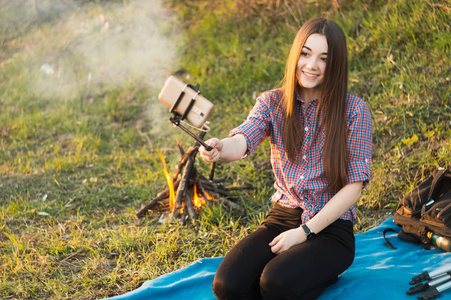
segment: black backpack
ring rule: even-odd
[[[432,244],[446,251],[451,251],[451,168],[436,170],[425,180],[419,184],[420,185],[402,198],[393,217],[394,222],[398,225],[402,227],[402,231],[398,233],[398,237],[404,240],[412,242],[422,243],[425,248],[429,248]]]

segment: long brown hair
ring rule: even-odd
[[[296,93],[302,89],[299,85],[296,76],[296,68],[303,46],[310,35],[317,33],[325,36],[328,44],[328,52],[325,72],[321,88],[321,94],[318,100],[316,124],[315,129],[315,139],[325,128],[325,141],[323,155],[323,167],[331,191],[337,191],[347,184],[346,176],[348,165],[347,137],[346,126],[346,106],[348,75],[348,67],[346,38],[341,28],[334,21],[321,18],[315,18],[308,21],[300,28],[293,42],[287,61],[285,76],[282,82],[284,121],[282,137],[285,149],[290,160],[296,163],[304,139],[304,135],[299,123],[300,120],[297,107]],[[321,128],[318,128],[318,122],[321,117]]]

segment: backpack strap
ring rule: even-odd
[[[427,209],[427,206],[434,204],[434,201],[438,200],[436,199],[432,199],[432,196],[436,191],[438,187],[438,183],[442,180],[446,173],[450,172],[450,169],[437,169],[433,174],[433,179],[431,183],[428,195],[426,199],[427,200],[422,206],[420,215],[423,216]]]
[[[427,199],[430,200],[437,186],[437,183],[442,179],[446,172],[450,172],[449,171],[448,169],[438,169],[434,175],[434,178],[431,184],[430,190]],[[436,200],[435,198],[434,200]]]
[[[411,243],[418,244],[422,244],[422,242],[420,238],[415,235],[407,233],[402,230],[398,232],[398,238],[404,241]]]
[[[386,237],[386,233],[390,232],[394,232],[396,233],[398,232],[391,228],[386,228],[383,232],[383,238],[387,245],[390,249],[397,249],[397,248],[393,246],[393,245]]]

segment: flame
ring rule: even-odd
[[[197,189],[197,185],[194,185],[194,190],[193,203],[194,207],[198,208],[207,203],[207,199],[205,199],[202,195],[198,194]]]
[[[174,188],[173,179],[168,172],[167,167],[164,156],[160,153],[159,154],[160,159],[163,163],[164,169],[164,173],[168,183],[169,193],[169,207],[170,211],[173,211],[175,207],[175,192]],[[198,193],[197,189],[197,185],[194,185],[194,189],[193,194],[192,201],[194,208],[199,208],[207,203],[208,200],[212,200],[214,198],[206,192],[205,191],[207,199],[199,193]],[[180,213],[182,213],[184,209],[184,202],[181,202],[182,206],[180,209]]]
[[[175,194],[173,184],[173,180],[171,176],[169,174],[167,170],[166,163],[164,157],[160,152],[159,155],[159,156],[163,163],[164,167],[164,173],[166,177],[168,184],[170,197],[169,198],[169,205],[170,211],[173,211],[175,204]]]
[[[211,201],[216,200],[212,197],[214,196],[212,196],[206,191],[205,190],[206,197],[207,195],[207,200]]]

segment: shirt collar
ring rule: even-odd
[[[300,96],[297,92],[296,94],[296,100],[301,102],[304,103],[306,102],[300,97]],[[309,102],[311,103],[315,103],[315,106],[316,104],[318,100],[319,99],[314,99]]]

